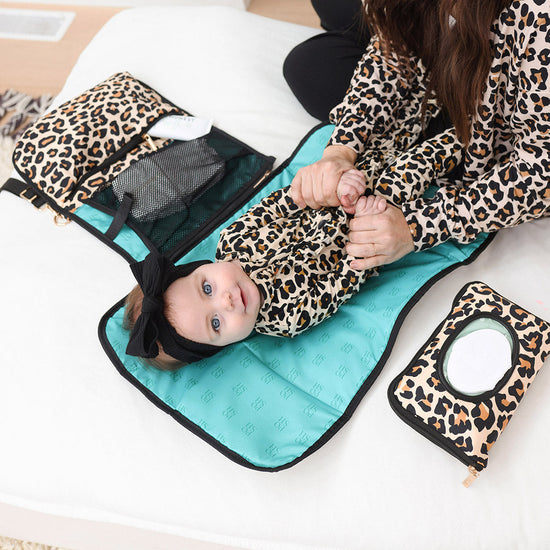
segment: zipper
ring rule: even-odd
[[[152,138],[148,133],[144,133],[143,135],[143,139],[147,142],[148,145],[152,150],[154,152],[158,151],[158,148],[155,144]]]
[[[480,473],[475,466],[475,462],[468,457],[459,453],[456,449],[453,444],[443,439],[432,433],[427,429],[425,424],[415,416],[412,415],[402,408],[400,403],[393,393],[395,384],[391,384],[388,390],[388,395],[390,404],[395,413],[407,424],[420,434],[440,448],[446,451],[468,467],[469,476],[463,482],[464,487],[469,487]]]
[[[152,153],[157,152],[158,148],[149,134],[145,133],[133,138],[118,152],[109,159],[109,163],[96,168],[103,169],[117,161],[120,156],[131,150],[141,143],[145,141],[151,149]],[[42,207],[48,210],[53,214],[53,223],[58,227],[63,227],[67,225],[71,222],[70,218],[57,211],[50,203],[49,196],[45,195],[45,198],[49,201]],[[90,173],[86,174],[86,177],[79,181],[78,185],[63,199],[63,203],[73,198],[78,189],[84,181],[98,170],[96,169]],[[59,207],[61,205],[57,205],[54,201],[55,206]],[[101,187],[98,192],[102,190]]]
[[[473,482],[478,478],[480,473],[475,467],[471,466],[468,467],[469,474],[467,478],[462,482],[463,486],[467,488],[470,487]]]
[[[68,195],[63,199],[63,203],[72,200],[85,181],[97,173],[117,162],[120,158],[124,157],[127,153],[144,141],[146,141],[151,148],[153,152],[157,150],[157,148],[152,139],[147,132],[158,121],[167,116],[180,113],[180,109],[174,109],[157,118],[152,122],[138,134],[133,137],[121,148],[101,164],[88,172],[81,178],[76,183],[74,187]]]

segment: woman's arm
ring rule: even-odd
[[[331,112],[330,119],[335,128],[322,158],[317,162],[298,171],[292,183],[291,196],[298,206],[317,208],[324,206],[336,206],[340,204],[336,189],[342,173],[352,168],[360,155],[369,147],[377,148],[380,142],[387,140],[385,136],[391,134],[400,118],[412,116],[410,111],[414,111],[419,117],[418,98],[425,89],[424,80],[425,72],[420,62],[413,58],[407,60],[408,66],[406,70],[394,55],[388,59],[382,54],[378,40],[373,39],[357,67],[344,101]]]
[[[429,139],[412,147],[397,157],[382,173],[374,185],[374,193],[382,196],[397,205],[416,199],[424,194],[427,188],[438,179],[448,174],[459,165],[463,157],[463,146],[457,138],[454,126]]]
[[[524,144],[516,149],[508,161],[499,163],[491,170],[474,182],[461,189],[456,187],[441,188],[432,199],[421,199],[402,205],[403,214],[411,230],[416,250],[426,249],[451,239],[464,243],[471,242],[483,232],[492,232],[526,222],[550,214],[550,174],[548,170],[550,151],[547,144],[530,145],[526,149]],[[534,150],[540,157],[532,159]]]
[[[410,149],[398,157],[381,175],[375,184],[374,190],[375,194],[385,197],[395,204],[400,205],[423,194],[427,187],[437,179],[455,168],[462,158],[462,145],[458,140],[453,127]],[[346,246],[347,253],[355,258],[351,264],[354,269],[366,269],[393,262],[414,250],[413,236],[410,228],[400,208],[388,203],[386,211],[380,213],[356,217],[350,223],[349,241]]]
[[[379,40],[375,37],[371,41],[353,76],[347,93],[342,103],[333,109],[330,114],[330,122],[336,125],[328,145],[345,145],[360,155],[368,148],[378,148],[388,137],[393,138],[396,126],[406,120],[416,119],[417,126],[421,126],[419,103],[424,98],[426,72],[420,60],[412,56],[406,59],[399,59],[395,54],[382,52]],[[431,108],[427,114],[433,114]]]
[[[504,151],[501,137],[501,144],[476,139],[474,124],[474,140],[467,150],[466,167],[474,165],[481,149],[489,169],[477,176],[466,174],[462,188],[453,187],[441,188],[432,199],[419,199],[403,206],[403,213],[412,232],[416,249],[421,250],[451,239],[461,242],[471,242],[482,232],[492,232],[526,222],[550,214],[550,85],[549,81],[550,65],[550,49],[547,42],[548,14],[543,17],[533,17],[534,25],[520,34],[521,40],[517,39],[514,53],[521,61],[517,75],[508,75],[509,84],[517,81],[517,90],[507,90],[500,98],[500,104],[482,107],[480,116],[499,117],[490,110],[513,106],[513,111],[507,116],[510,135],[507,142],[513,144],[508,153]],[[493,146],[493,161],[483,149]]]
[[[540,10],[534,3],[521,4],[521,21],[515,29],[507,23],[508,38],[515,39],[515,45],[509,55],[519,67],[511,63],[507,67],[507,79],[499,78],[498,83],[506,82],[509,88],[488,89],[479,111],[480,119],[473,125],[474,133],[465,158],[466,174],[461,186],[443,187],[431,198],[421,198],[402,204],[401,209],[389,208],[378,217],[371,216],[352,220],[348,253],[366,259],[360,260],[362,267],[371,267],[396,260],[410,249],[423,250],[452,239],[462,242],[471,242],[482,232],[490,232],[515,225],[550,214],[550,88],[549,84],[550,58],[547,36],[549,24],[547,12],[533,13],[531,18],[524,17],[523,11]],[[494,140],[492,131],[500,131],[500,142]],[[504,36],[501,48],[507,47],[510,41]],[[527,20],[531,21],[531,28],[524,25]],[[504,120],[503,113],[512,108]],[[483,166],[484,173],[475,174]]]
[[[532,137],[526,140],[520,140],[510,158],[496,165],[479,179],[464,187],[441,187],[432,198],[419,198],[410,202],[404,202],[400,208],[389,205],[386,211],[380,214],[353,218],[350,223],[349,241],[346,247],[348,254],[357,258],[352,265],[355,269],[367,269],[396,261],[409,252],[427,249],[450,239],[465,243],[470,242],[484,232],[492,232],[550,214],[550,143],[546,140],[537,140]],[[550,97],[545,101],[546,109],[550,109]]]

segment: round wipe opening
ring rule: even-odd
[[[512,365],[512,338],[506,329],[499,322],[485,318],[474,321],[464,328],[450,347],[444,359],[443,372],[447,381],[454,390],[469,396],[479,395],[494,389]]]

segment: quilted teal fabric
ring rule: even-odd
[[[385,363],[403,319],[410,308],[424,291],[453,267],[472,260],[488,237],[484,235],[475,242],[465,245],[448,242],[430,250],[412,254],[393,264],[380,269],[380,275],[369,279],[362,290],[342,307],[335,316],[302,335],[289,340],[255,334],[245,341],[231,346],[218,355],[170,373],[143,366],[136,358],[124,355],[129,334],[122,328],[123,308],[122,301],[104,317],[101,328],[110,348],[109,352],[120,372],[157,405],[230,458],[248,467],[264,470],[276,470],[289,467],[313,452],[329,439],[349,418]],[[271,191],[289,184],[297,170],[319,158],[332,131],[332,126],[324,126],[312,133],[286,167],[246,205],[223,225],[227,225]],[[213,259],[219,234],[221,226],[179,261],[184,262],[205,258]],[[138,260],[147,255],[147,250],[126,227],[116,239]],[[83,206],[77,214],[90,223],[100,226],[103,214]],[[111,219],[107,216],[103,223],[107,229]]]

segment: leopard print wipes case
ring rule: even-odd
[[[103,82],[47,113],[25,132],[16,146],[13,157],[14,166],[25,181],[40,193],[55,210],[70,214],[134,162],[169,144],[170,140],[158,139],[154,141],[147,135],[147,131],[158,119],[171,114],[188,114],[127,72],[115,74]]]
[[[409,425],[467,465],[470,473],[464,484],[467,488],[487,465],[489,451],[512,417],[525,393],[550,352],[550,324],[503,297],[482,282],[473,282],[465,286],[458,294],[447,317],[437,328],[424,346],[407,367],[389,386],[388,395],[392,408]]]

